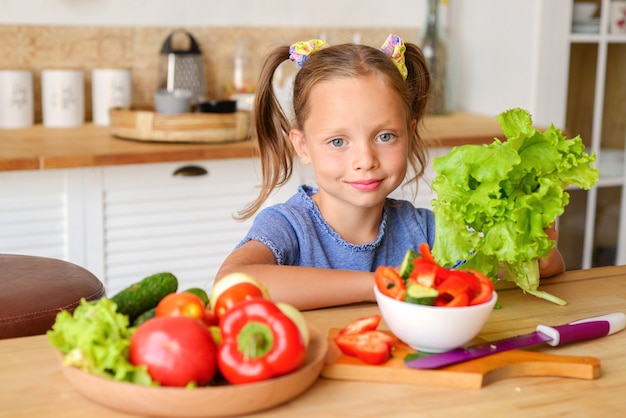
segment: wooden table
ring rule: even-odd
[[[109,128],[88,123],[75,128],[47,128],[39,124],[29,128],[13,130],[0,130],[0,171],[19,170],[37,170],[65,168],[165,162],[233,158],[246,158],[256,155],[255,142],[250,140],[231,143],[200,144],[196,143],[163,143],[135,141],[112,137]],[[483,116],[460,112],[442,116],[427,116],[421,129],[429,146],[435,147],[439,146],[450,147],[456,145],[491,143],[495,137],[503,138],[502,130],[494,117]]]
[[[516,378],[489,384],[481,389],[450,389],[415,385],[343,381],[321,378],[304,394],[289,403],[256,415],[268,417],[373,416],[440,416],[485,417],[622,416],[626,408],[626,330],[604,338],[557,347],[541,346],[538,351],[572,355],[597,357],[601,363],[602,376],[596,380],[587,380],[541,377]],[[626,265],[569,272],[543,282],[542,288],[567,300],[569,305],[561,307],[523,293],[513,286],[505,286],[498,291],[502,309],[494,311],[479,337],[490,340],[532,331],[540,323],[555,325],[586,317],[615,312],[626,312]],[[70,386],[63,375],[55,352],[48,343],[45,336],[0,340],[0,416],[47,417],[51,416],[78,417],[119,417],[130,416],[103,407],[84,398]],[[305,316],[325,334],[329,328],[343,326],[351,320],[379,312],[375,304],[363,304],[305,312]]]

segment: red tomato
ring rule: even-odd
[[[408,282],[411,283],[419,284],[426,287],[435,287],[438,283],[437,277],[439,272],[443,269],[437,265],[427,261],[421,258],[417,258],[414,262],[414,267],[408,279]]]
[[[231,308],[240,302],[257,298],[265,298],[265,294],[262,289],[253,283],[245,282],[240,282],[228,288],[221,293],[217,299],[213,308],[214,313],[219,320],[223,317],[227,310]]]
[[[200,320],[204,320],[205,312],[205,307],[204,303],[200,297],[194,294],[185,292],[179,293],[171,293],[164,297],[158,304],[156,308],[155,316],[159,317],[176,316],[184,316]]]
[[[341,334],[336,337],[335,342],[341,351],[347,355],[356,357],[369,364],[380,364],[385,362],[390,359],[393,345],[393,338],[389,335],[380,331],[373,330],[369,330],[360,333],[352,334]]]
[[[216,354],[217,350],[211,331],[197,320],[182,316],[176,317],[159,317],[146,321],[138,327],[131,338],[129,354],[129,361],[135,365],[146,365],[151,378],[165,386],[185,386],[193,381],[199,386],[204,386],[212,380],[216,372],[217,364]]]
[[[353,321],[340,330],[340,335],[347,334],[356,334],[368,331],[376,330],[382,319],[381,315],[372,315],[372,316],[360,318]]]
[[[219,321],[213,310],[208,306],[206,306],[204,311],[204,315],[203,319],[204,323],[208,326],[215,326],[219,325]]]

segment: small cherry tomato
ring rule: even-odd
[[[236,284],[223,291],[217,299],[213,308],[213,312],[218,319],[221,319],[228,310],[240,302],[258,298],[265,299],[265,294],[262,289],[253,283],[245,282]]]
[[[179,293],[171,293],[164,297],[158,304],[156,308],[156,317],[184,316],[204,321],[205,313],[205,307],[204,303],[200,297],[191,293],[181,292]]]
[[[224,316],[225,312],[238,302],[258,297],[269,300],[271,299],[266,287],[257,279],[245,273],[236,272],[227,275],[214,283],[210,296],[209,306],[213,311],[219,321]]]
[[[210,306],[206,306],[205,309],[203,319],[204,323],[208,326],[214,326],[219,325],[219,320],[212,309],[211,310]]]

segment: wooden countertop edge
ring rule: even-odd
[[[0,132],[0,171],[41,170],[168,162],[239,158],[249,158],[258,156],[258,150],[254,140],[225,143],[174,143],[138,141],[118,138],[89,123],[79,128],[60,130],[49,130],[40,125],[15,132]],[[501,135],[501,131],[495,118],[459,112],[449,116],[432,116],[427,119],[423,131],[428,148],[447,147],[469,144],[477,145],[491,143],[496,136]],[[54,141],[58,141],[59,149],[52,149]],[[81,140],[84,136],[91,143],[87,144]]]
[[[171,151],[163,150],[135,153],[108,153],[104,155],[86,155],[82,157],[73,156],[69,158],[61,156],[53,156],[44,158],[38,168],[42,170],[51,169],[108,166],[132,164],[141,164],[167,162],[202,160],[239,158],[251,158],[259,155],[252,141],[246,141],[245,146],[236,146],[237,144],[202,145],[198,148],[198,144],[190,144],[187,150],[177,149]]]

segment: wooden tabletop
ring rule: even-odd
[[[607,337],[558,347],[540,346],[537,351],[578,356],[593,356],[601,361],[601,378],[594,380],[585,380],[548,377],[529,377],[508,379],[490,384],[480,389],[456,389],[408,384],[357,382],[320,378],[309,390],[289,403],[255,415],[260,417],[379,416],[432,416],[493,417],[598,416],[621,416],[626,407],[626,330]],[[490,340],[531,332],[538,324],[557,325],[586,317],[626,311],[625,285],[626,265],[569,272],[543,282],[541,288],[568,300],[568,306],[561,307],[525,294],[512,285],[497,290],[503,307],[493,312],[479,337]],[[0,416],[47,417],[60,414],[65,417],[126,417],[131,416],[101,406],[82,397],[65,379],[55,352],[44,336],[0,340]],[[356,318],[378,313],[376,304],[360,304],[305,312],[305,316],[326,335],[330,328],[339,328]]]
[[[232,158],[246,158],[256,155],[255,142],[250,140],[231,143],[200,144],[143,142],[117,138],[112,136],[108,127],[98,126],[88,123],[76,128],[47,128],[39,124],[29,128],[13,130],[0,130],[0,171],[49,169],[147,163]],[[502,137],[502,131],[495,117],[481,116],[460,112],[445,116],[428,116],[424,123],[424,134],[430,146],[451,146],[472,143],[491,143],[495,137]]]

